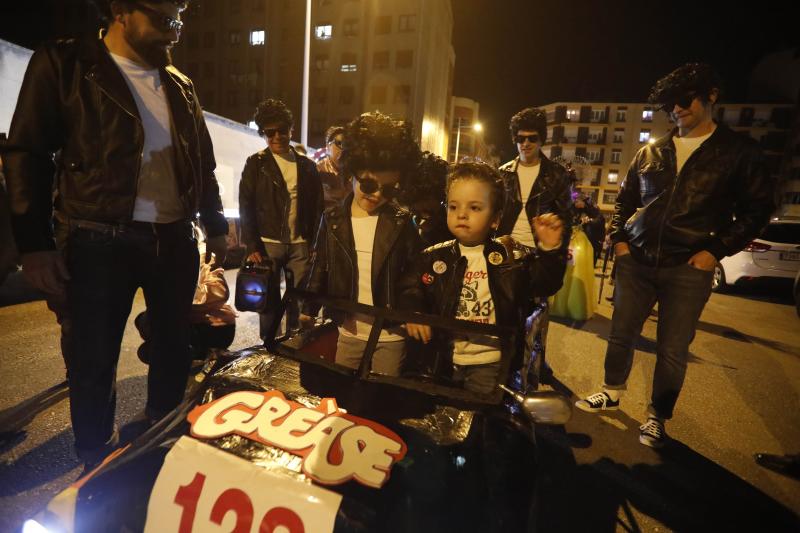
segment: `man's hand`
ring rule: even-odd
[[[206,247],[205,262],[208,263],[212,260],[212,253],[215,260],[214,266],[222,267],[227,253],[227,242],[225,234],[219,236],[206,238]]]
[[[300,313],[298,318],[301,329],[306,330],[312,329],[315,323],[315,318],[303,313]]]
[[[431,341],[432,335],[432,331],[430,326],[426,325],[411,323],[407,323],[406,328],[408,335],[426,344]]]
[[[614,245],[614,254],[618,257],[630,254],[629,245],[625,242],[619,242]]]
[[[688,261],[688,264],[699,270],[709,271],[713,271],[717,261],[715,257],[708,251],[703,250],[693,255]]]
[[[57,251],[42,251],[23,254],[21,258],[22,262],[23,274],[30,285],[39,290],[50,294],[63,295],[66,289],[66,281],[70,279],[70,276],[61,253]]]
[[[558,248],[562,245],[563,229],[563,224],[560,218],[555,213],[548,213],[537,216],[531,221],[534,228],[535,235],[541,247],[545,249],[553,249]]]

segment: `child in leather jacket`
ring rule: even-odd
[[[325,211],[319,229],[308,286],[309,291],[377,307],[397,308],[398,283],[409,258],[417,254],[423,246],[409,212],[398,207],[392,200],[398,196],[408,176],[417,167],[420,153],[408,124],[396,121],[378,112],[362,114],[344,128],[341,165],[346,173],[353,176],[352,191],[339,205]],[[358,368],[371,330],[372,316],[330,314],[339,327],[335,363],[352,368]],[[405,336],[400,326],[382,328],[372,362],[372,371],[388,375],[399,375],[405,358]],[[318,306],[307,305],[301,320],[305,325],[318,311]]]
[[[537,248],[530,248],[518,243],[509,236],[494,238],[490,235],[499,224],[504,198],[503,179],[495,169],[483,163],[468,162],[454,165],[448,176],[446,187],[447,226],[456,239],[427,248],[419,255],[414,268],[409,270],[403,278],[401,304],[404,309],[472,321],[518,328],[520,343],[514,350],[521,353],[521,340],[531,296],[548,296],[557,292],[562,283],[566,262],[561,246],[563,234],[562,222],[557,215],[550,213],[536,217],[533,222],[537,244]],[[469,334],[446,339],[446,357],[452,360],[452,378],[466,389],[481,393],[491,392],[495,387],[501,359],[501,339]],[[427,344],[434,338],[430,326],[408,323],[406,327],[409,336]]]

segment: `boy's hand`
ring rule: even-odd
[[[306,314],[300,313],[298,318],[301,329],[306,330],[312,329],[315,324],[315,318]]]
[[[431,341],[432,335],[432,331],[430,326],[421,324],[407,323],[406,328],[408,335],[426,344]]]
[[[563,231],[563,225],[561,220],[555,213],[547,213],[538,216],[533,219],[534,232],[537,239],[542,246],[547,249],[551,249],[560,247],[562,243]]]

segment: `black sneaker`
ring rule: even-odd
[[[653,448],[662,448],[667,438],[663,421],[654,417],[649,417],[645,424],[640,426],[640,443]]]
[[[619,400],[615,401],[611,399],[609,395],[604,390],[576,402],[575,406],[584,411],[589,412],[597,412],[605,410],[615,410],[619,409]]]

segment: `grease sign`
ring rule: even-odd
[[[342,484],[352,479],[374,488],[380,488],[389,478],[391,467],[405,456],[408,447],[397,434],[376,422],[348,414],[339,408],[334,399],[324,398],[317,407],[311,408],[287,399],[280,391],[257,392],[241,390],[195,408],[188,415],[192,436],[205,439],[217,438],[234,434],[288,451],[303,458],[302,469],[305,474],[317,482],[328,485]]]

